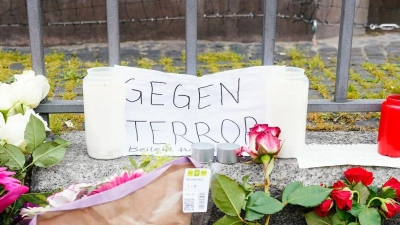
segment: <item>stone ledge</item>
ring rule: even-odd
[[[113,160],[96,160],[91,158],[87,155],[85,147],[84,132],[71,132],[62,137],[72,142],[62,162],[54,167],[46,168],[35,168],[32,178],[31,190],[35,192],[44,191],[51,191],[60,187],[65,187],[84,180],[95,181],[122,171],[124,166],[129,166],[129,160],[125,157]],[[306,185],[323,183],[330,185],[343,177],[343,172],[351,166],[339,166],[318,168],[304,169],[298,168],[297,159],[278,159],[271,175],[271,195],[275,197],[279,197],[285,185],[294,181],[301,181]],[[376,143],[377,132],[306,132],[306,144],[355,144],[359,143],[368,144]],[[215,173],[221,173],[239,181],[245,174],[251,174],[249,181],[252,183],[262,183],[262,169],[261,165],[239,163],[231,165],[226,165],[215,162],[205,166],[210,168]],[[289,206],[279,213],[272,216],[271,224],[306,224],[301,215],[310,210],[299,207]],[[375,174],[373,185],[382,185],[391,175],[400,179],[400,169],[381,167],[364,167]],[[206,213],[194,214],[192,222],[193,225],[202,224],[211,224],[223,215],[209,202],[209,206],[210,210]],[[385,223],[385,225],[391,225],[400,224],[400,217],[399,215]],[[135,156],[136,160],[140,157]]]

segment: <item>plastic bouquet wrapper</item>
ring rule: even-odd
[[[115,225],[126,224],[137,225],[141,224],[154,225],[190,225],[191,213],[183,213],[182,206],[182,195],[184,172],[186,168],[192,168],[201,167],[200,164],[187,157],[182,157],[167,164],[136,179],[131,180],[114,188],[52,209],[34,217],[29,224],[32,225],[87,225],[91,224],[102,225]]]

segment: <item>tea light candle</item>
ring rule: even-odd
[[[240,149],[240,145],[233,143],[221,143],[217,145],[217,161],[221,163],[228,164],[232,164],[238,162],[238,157],[236,153],[237,150]]]
[[[203,142],[199,142],[197,143],[193,143],[191,146],[192,153],[191,156],[193,158],[199,162],[202,163],[209,163],[213,161],[214,157],[215,148],[214,144]]]

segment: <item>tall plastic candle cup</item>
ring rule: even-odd
[[[382,104],[381,114],[380,118],[378,134],[378,152],[382,155],[393,157],[400,157],[400,99],[400,95],[396,94],[397,95],[389,95],[386,99]]]
[[[85,116],[85,133],[87,149],[89,156],[96,159],[112,159],[120,157],[123,155],[123,149],[125,138],[125,104],[126,98],[125,93],[126,91],[124,82],[115,72],[114,67],[99,67],[95,68],[87,69],[88,74],[83,80],[84,118]]]
[[[278,156],[280,158],[295,158],[301,153],[305,146],[306,119],[307,115],[309,81],[304,74],[304,70],[296,67],[282,67],[275,70],[271,74],[267,75],[266,86],[266,123],[270,126],[277,126],[281,128],[281,133],[279,137],[283,142],[282,148]]]

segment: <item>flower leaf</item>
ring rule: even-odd
[[[47,197],[51,195],[53,193],[31,193],[27,194],[24,194],[20,196],[19,200],[22,202],[29,202],[31,203],[40,205],[41,204],[48,204],[47,199]]]
[[[344,210],[339,209],[337,205],[336,206],[336,210],[338,217],[342,220],[347,220],[353,215],[348,212]]]
[[[299,181],[295,181],[297,182],[293,182],[286,186],[283,191],[282,198],[282,202],[286,204],[287,202],[288,197],[292,192],[298,188],[303,186],[303,184]]]
[[[34,115],[30,115],[29,121],[26,127],[25,132],[24,138],[26,142],[26,146],[25,150],[29,153],[32,153],[33,150],[45,141],[46,135],[45,128],[43,122],[35,116]]]
[[[34,166],[35,165],[39,167],[45,167],[54,165],[61,161],[65,154],[66,150],[66,148],[69,144],[70,143],[66,141],[59,138],[52,142],[47,142],[42,144],[35,149],[32,154]]]
[[[338,214],[336,213],[332,216],[331,221],[332,219],[332,224],[335,225],[346,225],[346,221],[341,220]]]
[[[25,157],[24,155],[19,148],[13,145],[7,144],[4,147],[0,145],[0,161],[6,166],[15,171],[19,171],[23,169],[24,167],[25,161]]]
[[[250,176],[250,174],[248,174],[242,177],[242,183],[240,185],[243,189],[245,192],[246,196],[253,192],[254,190],[254,186],[248,183],[247,181]]]
[[[149,160],[147,160],[145,161],[139,165],[139,168],[143,169],[144,168],[148,166],[151,161]]]
[[[366,204],[366,202],[370,194],[370,193],[367,187],[360,182],[359,182],[354,186],[353,190],[358,192],[360,195],[360,203],[362,204]]]
[[[252,210],[248,209],[246,209],[245,220],[248,221],[253,221],[261,219],[264,215],[264,214],[256,212]]]
[[[245,200],[245,193],[243,189],[239,186],[237,182],[228,177],[224,175],[219,174],[215,174],[211,183],[212,198],[216,206],[223,212],[228,215],[233,216],[239,216],[241,211],[241,207]]]
[[[226,215],[224,216],[214,223],[213,225],[241,225],[243,224],[240,218],[236,216],[232,217],[234,216],[228,216]]]
[[[284,206],[284,204],[277,200],[271,197],[267,194],[264,192],[259,191],[261,192],[256,192],[250,195],[246,206],[246,213],[248,209],[259,213],[266,214],[273,214],[281,210]]]
[[[358,217],[361,211],[365,209],[366,207],[365,205],[358,203],[353,203],[352,206],[351,211],[350,209],[349,213],[356,217]]]
[[[396,199],[396,191],[395,189],[387,188],[387,189],[378,195],[378,197],[385,199],[388,198]]]
[[[325,200],[331,192],[331,189],[326,188],[316,185],[312,185],[310,186],[306,186],[300,187],[293,191],[288,197],[287,202],[291,204],[300,205],[306,207],[312,207],[316,206]]]
[[[355,222],[352,222],[348,224],[346,225],[359,225],[359,224]]]
[[[361,225],[380,225],[381,223],[381,218],[376,208],[364,208],[360,213],[358,217]]]
[[[319,216],[318,214],[313,211],[310,212],[304,215],[307,223],[309,225],[330,225],[332,224],[329,218],[327,217],[324,218]]]

